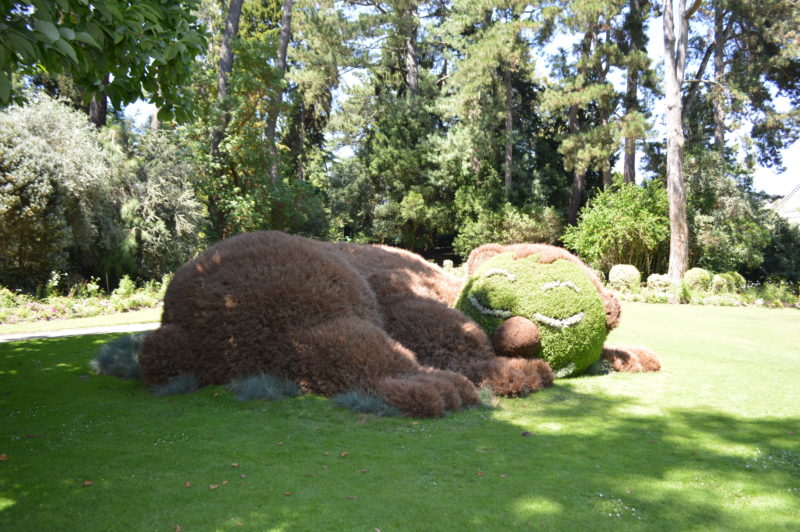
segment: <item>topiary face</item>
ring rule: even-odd
[[[494,256],[483,263],[467,281],[456,303],[456,308],[473,318],[491,338],[495,332],[508,318],[522,317],[534,323],[538,329],[541,344],[536,356],[545,359],[559,378],[582,372],[599,359],[607,333],[605,311],[598,290],[583,270],[577,265],[561,258],[549,263],[539,263],[539,253],[516,260],[512,251]]]

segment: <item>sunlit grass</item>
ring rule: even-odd
[[[656,375],[617,374],[560,381],[554,387],[522,400],[501,399],[497,409],[475,409],[432,420],[384,418],[348,411],[323,398],[307,396],[271,402],[241,402],[222,387],[208,388],[193,394],[155,398],[138,382],[91,375],[87,364],[110,335],[0,344],[0,453],[8,459],[0,462],[0,530],[173,530],[177,524],[185,530],[605,530],[797,530],[800,524],[800,387],[796,384],[800,361],[800,313],[796,310],[669,306],[625,304],[622,327],[612,334],[612,342],[646,344],[661,354],[664,370]]]
[[[0,324],[0,336],[6,335],[32,333],[70,329],[144,323],[157,322],[161,320],[162,308],[153,308],[141,310],[102,315],[92,317],[71,319],[29,322],[25,322],[14,324]]]

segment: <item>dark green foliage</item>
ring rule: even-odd
[[[785,280],[796,284],[800,282],[800,226],[792,225],[784,219],[772,211],[765,211],[762,217],[764,225],[769,231],[769,242],[763,250],[764,261],[756,268],[752,268],[749,272],[745,272],[749,279],[774,281],[779,280]]]
[[[542,348],[539,356],[548,362],[558,377],[580,373],[600,358],[603,344],[607,334],[605,312],[598,291],[585,272],[574,263],[560,259],[548,264],[540,264],[538,254],[516,260],[511,252],[495,256],[483,263],[465,285],[455,307],[477,321],[490,337],[505,318],[480,313],[471,301],[471,295],[484,307],[494,310],[509,311],[510,315],[528,318],[539,326]],[[561,328],[547,324],[540,316],[561,320],[575,316],[583,312],[583,318],[571,325]],[[573,282],[578,291],[565,287],[544,290],[543,286],[554,281]],[[513,281],[504,275],[492,275],[483,277],[485,273],[497,269],[506,270],[515,276]]]
[[[151,279],[158,278],[173,271],[196,254],[200,245],[205,222],[205,208],[198,202],[192,182],[199,171],[185,138],[171,131],[147,131],[131,146],[138,165],[130,177],[122,182],[123,195],[120,212],[125,238],[120,247],[130,255],[136,275]]]
[[[145,96],[161,108],[160,115],[169,119],[174,111],[184,119],[188,119],[185,81],[190,75],[195,57],[206,49],[205,30],[198,24],[195,12],[198,0],[163,1],[159,0],[106,0],[92,3],[81,0],[64,0],[56,2],[29,1],[25,2],[2,2],[4,25],[0,40],[0,103],[7,104],[11,95],[10,74],[28,74],[43,70],[49,73],[69,74],[82,89],[85,104],[101,92],[108,96],[116,107]]]
[[[336,404],[344,408],[357,412],[373,414],[382,417],[397,416],[402,415],[400,411],[387,403],[384,399],[358,390],[352,390],[334,396],[330,399]]]
[[[762,251],[769,241],[769,233],[757,202],[757,198],[749,188],[748,169],[737,163],[733,164],[721,160],[718,153],[693,147],[686,154],[685,166],[688,204],[688,217],[690,229],[690,253],[694,258],[691,264],[713,271],[723,271],[753,268],[764,261]]]
[[[235,395],[238,401],[248,401],[256,399],[269,400],[277,400],[300,395],[301,391],[295,382],[285,378],[266,374],[261,374],[234,380],[225,387]]]
[[[551,206],[538,212],[517,208],[510,204],[505,204],[503,208],[497,211],[483,210],[475,221],[469,220],[462,224],[458,235],[453,242],[454,251],[466,258],[472,250],[484,244],[495,243],[504,245],[515,243],[541,243],[554,244],[561,236],[563,228],[563,221],[556,211]]]
[[[190,373],[186,373],[177,376],[171,380],[166,384],[155,387],[152,391],[153,395],[159,397],[183,394],[191,393],[197,391],[199,388],[199,383],[195,375]]]
[[[138,357],[143,341],[150,333],[146,331],[123,336],[104,344],[100,349],[97,356],[89,363],[94,371],[100,374],[126,379],[141,379]]]
[[[692,294],[686,282],[681,281],[679,294],[679,302],[683,304],[687,304],[691,303],[692,299]]]

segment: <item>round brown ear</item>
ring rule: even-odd
[[[619,324],[621,311],[621,306],[619,301],[615,295],[609,291],[601,289],[600,294],[605,311],[606,317],[607,330],[610,331],[616,327]]]
[[[506,251],[506,247],[498,244],[485,244],[471,251],[467,261],[467,273],[471,276],[482,263],[494,256],[502,253]]]

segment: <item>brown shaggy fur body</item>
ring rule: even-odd
[[[320,242],[272,231],[239,235],[217,243],[178,270],[166,293],[161,327],[146,339],[139,359],[144,380],[150,384],[162,384],[184,373],[194,373],[202,385],[226,383],[234,379],[261,373],[287,377],[300,383],[305,390],[328,396],[354,389],[379,395],[411,417],[433,416],[479,402],[476,385],[489,384],[502,395],[523,396],[553,383],[552,371],[543,360],[495,357],[488,337],[473,320],[451,307],[464,282],[414,254],[389,247]]]

